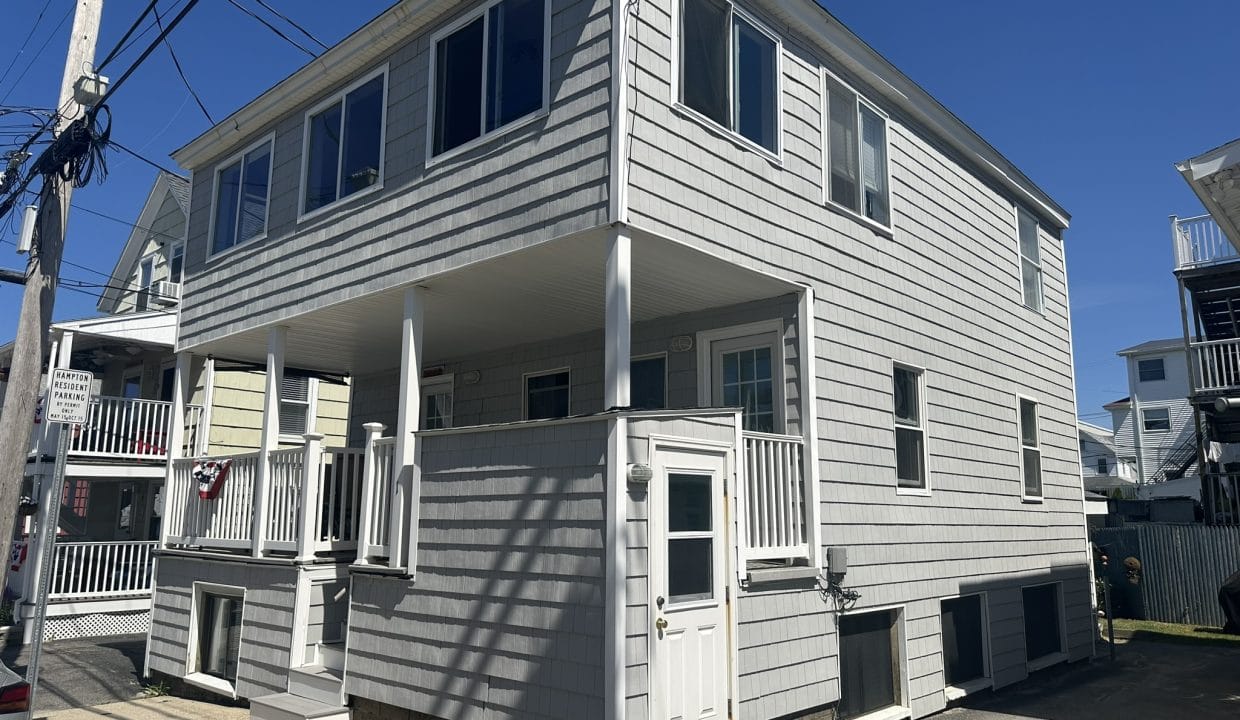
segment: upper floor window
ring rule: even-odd
[[[141,311],[146,310],[149,304],[150,296],[150,290],[154,280],[154,265],[155,259],[154,255],[150,255],[139,261],[138,278],[138,291],[135,302],[137,310]]]
[[[545,108],[549,19],[545,0],[501,0],[484,9],[480,14],[435,40],[432,55],[433,102],[432,107],[432,155],[442,154]]]
[[[1098,457],[1096,461],[1096,472],[1100,475],[1107,475],[1109,472],[1109,468],[1108,459],[1105,457]]]
[[[172,282],[178,283],[182,282],[183,274],[185,245],[181,242],[177,242],[170,247],[169,254],[169,261],[168,280]]]
[[[888,178],[887,126],[886,117],[866,102],[854,91],[830,76],[826,76],[827,193],[830,201],[885,226],[890,226],[890,202]]]
[[[1043,279],[1040,258],[1039,227],[1036,218],[1030,213],[1022,208],[1017,208],[1018,221],[1019,251],[1021,258],[1021,277],[1023,302],[1028,307],[1038,312],[1043,311]]]
[[[1022,495],[1028,499],[1041,499],[1043,492],[1042,485],[1041,454],[1038,425],[1039,404],[1035,401],[1024,397],[1018,397],[1019,428],[1021,449],[1020,463],[1022,478]]]
[[[570,370],[564,369],[549,372],[527,375],[525,379],[526,393],[525,412],[527,420],[568,417],[570,405]]]
[[[1165,367],[1163,358],[1154,358],[1148,359],[1138,360],[1138,373],[1140,382],[1160,381],[1165,379]]]
[[[924,371],[907,366],[895,365],[893,369],[893,409],[895,428],[897,477],[897,487],[906,489],[927,490],[925,430],[923,392],[924,384]]]
[[[680,101],[686,106],[774,154],[779,153],[779,41],[731,3],[717,0],[683,0],[680,27]]]
[[[1168,408],[1150,408],[1141,410],[1142,417],[1143,429],[1148,432],[1166,432],[1171,430],[1170,416]]]
[[[218,253],[266,234],[270,185],[272,142],[269,138],[224,163],[216,170],[215,189],[215,208],[212,231],[211,253]]]
[[[346,197],[381,184],[384,145],[384,119],[387,67],[356,83],[312,110],[307,114],[305,148],[305,181],[301,213],[310,213]]]

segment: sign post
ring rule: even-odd
[[[52,369],[52,375],[44,418],[46,422],[60,424],[51,493],[40,493],[44,500],[39,507],[39,520],[37,531],[40,537],[39,549],[35,623],[33,641],[26,679],[29,685],[28,716],[33,719],[46,616],[47,598],[50,582],[61,500],[64,490],[66,462],[72,430],[69,426],[84,424],[87,420],[94,377],[92,373],[61,368]]]

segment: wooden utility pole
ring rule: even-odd
[[[41,193],[36,238],[30,253],[8,385],[0,418],[0,573],[0,589],[7,581],[11,544],[41,382],[43,356],[48,344],[48,338],[73,186],[55,174],[46,175]],[[57,107],[60,113],[54,129],[55,136],[61,134],[72,120],[82,115],[85,109],[74,100],[74,85],[78,78],[92,69],[101,17],[103,0],[76,0],[76,6]]]

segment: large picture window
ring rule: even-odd
[[[432,154],[437,155],[461,146],[544,108],[546,95],[547,29],[545,0],[501,0],[486,8],[479,16],[436,41],[434,46]]]
[[[385,70],[350,88],[310,113],[307,118],[305,181],[302,212],[309,213],[351,195],[379,185],[382,175],[386,74]]]
[[[215,190],[215,210],[213,221],[211,251],[218,253],[264,235],[267,230],[272,148],[272,141],[268,139],[222,165],[217,171]]]
[[[680,75],[681,102],[691,109],[773,153],[779,153],[779,44],[775,37],[729,3],[715,0],[683,0],[681,20]]]
[[[890,226],[890,196],[888,183],[887,132],[887,119],[854,91],[828,75],[826,79],[827,193],[829,201],[885,226]]]

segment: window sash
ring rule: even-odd
[[[303,193],[303,212],[308,213],[323,208],[361,191],[379,185],[382,178],[384,131],[386,119],[386,70],[357,84],[327,105],[307,117],[307,128],[305,186]]]
[[[185,248],[183,243],[178,243],[173,245],[170,253],[169,264],[169,280],[178,283],[182,282],[183,277],[184,259],[184,254]]]
[[[1020,448],[1020,464],[1023,495],[1027,497],[1042,497],[1041,456],[1038,426],[1039,403],[1025,398],[1018,398],[1018,416]]]
[[[279,435],[300,436],[307,432],[310,425],[309,416],[311,407],[310,396],[310,379],[304,376],[295,376],[285,375],[281,381],[279,403]]]
[[[775,352],[771,345],[725,351],[720,354],[720,368],[722,373],[720,383],[723,405],[742,407],[742,427],[747,431],[772,433],[776,431],[775,381]]]
[[[270,197],[270,174],[272,163],[272,141],[268,139],[221,166],[216,174],[214,226],[211,247],[213,253],[219,253],[265,235],[267,228],[267,214]]]
[[[1168,409],[1164,408],[1153,408],[1149,409],[1143,409],[1141,413],[1142,419],[1143,429],[1148,432],[1167,432],[1171,430],[1170,421],[1170,414]]]
[[[885,226],[890,227],[890,196],[887,142],[887,118],[863,100],[860,95],[831,76],[826,76],[826,191],[828,200]]]
[[[895,444],[897,487],[910,489],[923,489],[927,488],[926,441],[923,404],[924,392],[924,371],[895,364],[892,371],[893,394],[893,419],[895,427]]]
[[[1165,380],[1165,364],[1163,358],[1156,358],[1152,359],[1138,360],[1138,367],[1139,381],[1143,382],[1158,381]]]
[[[526,419],[531,420],[567,417],[570,413],[570,398],[571,371],[565,370],[526,376],[525,384],[526,396]]]
[[[1031,213],[1018,206],[1017,210],[1018,242],[1018,250],[1021,260],[1020,266],[1022,294],[1022,300],[1026,306],[1038,312],[1043,312],[1044,290],[1043,274],[1040,258],[1039,226],[1037,221]]]

